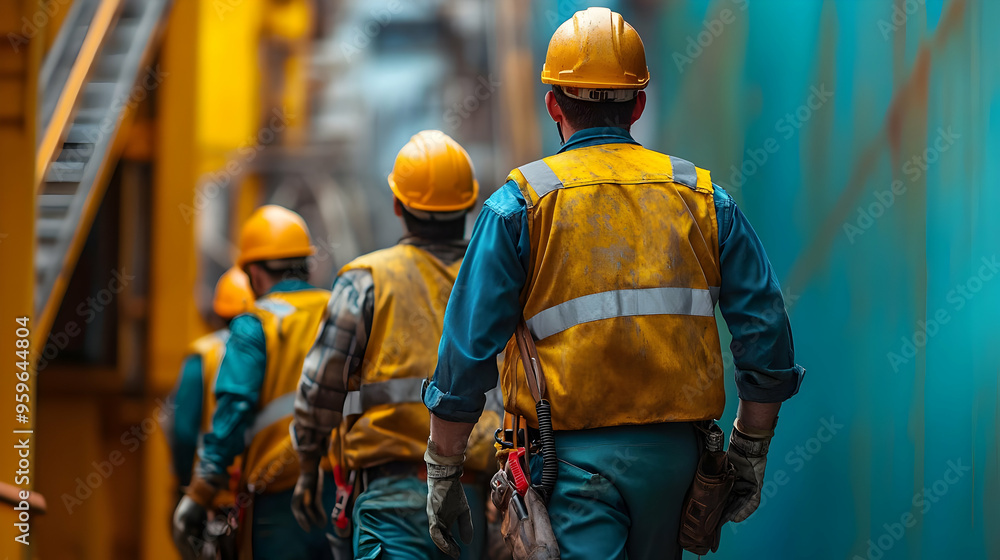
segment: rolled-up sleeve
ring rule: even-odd
[[[715,200],[719,225],[721,274],[722,280],[719,303],[720,310],[732,335],[731,349],[736,369],[736,383],[740,399],[755,402],[782,402],[797,393],[804,374],[804,368],[795,364],[792,334],[780,286],[761,242],[746,217],[723,189],[716,187]]]
[[[526,280],[530,249],[524,203],[515,182],[509,181],[488,199],[476,222],[467,252],[451,294],[445,315],[437,365],[433,378],[424,388],[423,401],[432,413],[445,420],[457,422],[474,422],[479,419],[485,404],[485,393],[497,386],[498,374],[496,357],[513,334],[522,311],[519,297]]]

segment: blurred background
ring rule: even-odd
[[[31,311],[35,356],[32,484],[47,499],[48,513],[33,519],[30,554],[15,544],[9,557],[75,559],[174,558],[168,531],[175,486],[161,424],[188,342],[214,328],[210,307],[213,284],[233,260],[233,235],[254,207],[278,203],[303,214],[319,248],[312,270],[314,284],[329,288],[338,268],[359,254],[394,244],[402,232],[386,182],[396,151],[418,130],[438,127],[462,142],[473,158],[484,201],[514,167],[558,150],[557,132],[543,111],[540,69],[550,33],[577,10],[600,4],[621,12],[644,39],[651,78],[647,110],[632,132],[645,146],[693,161],[731,192],[758,231],[780,278],[795,334],[797,361],[808,370],[799,394],[784,406],[770,456],[762,506],[746,523],[726,526],[718,558],[1000,558],[1000,221],[993,215],[1000,203],[1000,3],[987,0],[639,0],[596,3],[571,0],[4,0],[0,6],[0,287],[4,322]],[[13,381],[0,384],[0,402],[13,402]],[[725,426],[736,415],[731,376]],[[15,452],[0,444],[2,465],[16,465]],[[14,326],[0,329],[2,346],[13,346]],[[13,483],[13,468],[3,467],[2,481]],[[6,509],[0,523],[9,528],[14,513]]]

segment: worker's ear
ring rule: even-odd
[[[256,263],[249,263],[244,269],[250,283],[251,289],[254,293],[255,297],[260,297],[263,295],[262,290],[264,284],[262,276],[265,272],[261,266]]]
[[[398,198],[394,197],[393,208],[394,206],[394,212],[397,217],[402,217],[403,213],[403,209],[402,204]]]
[[[562,110],[559,106],[552,91],[548,91],[545,96],[545,105],[548,113],[552,119],[552,120],[561,125],[565,119],[565,116]]]
[[[636,103],[633,109],[630,119],[630,125],[635,123],[640,117],[643,112],[646,102],[646,95],[644,91],[639,91],[637,95]]]

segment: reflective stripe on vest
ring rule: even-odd
[[[517,168],[540,199],[554,190],[561,189],[564,185],[551,168],[544,160],[538,160]],[[695,189],[698,180],[696,166],[691,162],[675,156],[668,156],[673,170],[673,181]]]
[[[256,435],[269,426],[280,420],[290,416],[294,413],[295,393],[286,393],[270,402],[257,414],[251,427],[246,431],[244,439],[248,447]]]
[[[701,289],[662,287],[658,288],[614,290],[579,297],[543,310],[526,321],[530,331],[538,341],[582,323],[619,317],[646,315],[666,315],[713,316],[719,288]]]
[[[344,404],[343,416],[357,415],[361,414],[375,406],[387,404],[394,404],[418,402],[422,402],[421,388],[425,378],[399,378],[380,382],[364,384],[359,391],[349,391]]]

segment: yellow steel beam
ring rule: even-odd
[[[35,145],[38,77],[42,46],[41,36],[16,42],[0,40],[0,167],[3,171],[4,185],[0,191],[0,289],[0,355],[6,356],[5,367],[21,371],[14,363],[20,340],[27,340],[33,357],[39,340],[24,336],[15,318],[28,317],[27,330],[34,330],[33,312],[35,223]],[[0,471],[0,481],[30,491],[34,486],[36,471],[33,434],[16,434],[29,440],[24,475],[17,474],[21,450],[15,448],[12,430],[34,430],[36,409],[33,359],[31,359],[26,385],[27,424],[16,420],[14,405],[19,393],[15,376],[10,374],[0,386],[0,402],[6,403],[0,426],[11,442],[0,446],[0,464],[10,466]],[[6,0],[0,3],[0,36],[21,35],[22,17],[30,21],[41,8],[39,0]],[[14,541],[16,526],[22,513],[8,506],[1,506],[0,514],[0,555],[13,559],[28,559],[31,547]],[[28,539],[31,543],[31,518],[41,513],[28,510]]]
[[[195,280],[195,250],[194,223],[187,221],[184,210],[194,204],[194,189],[197,176],[196,168],[197,90],[199,86],[196,70],[201,40],[198,33],[201,0],[176,0],[169,16],[160,56],[160,64],[165,77],[157,96],[151,212],[150,278],[148,297],[148,376],[145,384],[150,397],[167,393],[176,378],[185,349],[195,333],[203,329],[196,308],[191,303]],[[140,554],[145,559],[177,558],[169,531],[169,521],[174,499],[167,451],[157,430],[143,448],[143,512]]]
[[[122,0],[102,0],[88,29],[87,34],[61,93],[48,127],[42,134],[42,139],[35,160],[35,186],[36,191],[43,180],[50,164],[56,158],[79,97],[98,52],[119,10]]]

